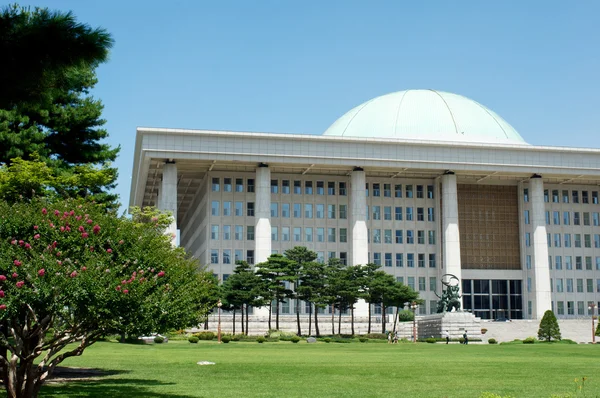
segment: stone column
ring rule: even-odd
[[[456,176],[453,172],[447,172],[441,177],[442,187],[442,214],[443,244],[442,251],[443,253],[444,273],[449,273],[454,275],[462,281],[461,274],[461,266],[460,239],[458,221],[457,181]]]
[[[532,265],[534,277],[534,293],[533,314],[537,319],[541,319],[546,311],[551,309],[551,297],[550,276],[548,258],[547,236],[545,216],[544,191],[542,176],[535,175],[530,178],[530,196],[532,213],[530,217],[533,231],[533,248]]]
[[[256,170],[255,189],[256,194],[255,197],[255,263],[265,262],[271,254],[271,232],[270,215],[271,197],[270,186],[271,174],[270,170],[266,164],[260,164]]]
[[[350,203],[352,232],[352,261],[351,265],[366,265],[368,262],[368,233],[366,221],[366,177],[363,168],[356,167],[351,174],[350,191]],[[368,304],[363,300],[359,300],[355,306],[354,315],[357,317],[368,317]]]
[[[177,225],[177,167],[173,161],[167,161],[163,167],[162,185],[161,185],[159,193],[159,209],[171,212],[173,219],[166,232],[168,235],[173,236],[172,243],[175,247],[176,243]]]

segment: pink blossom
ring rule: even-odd
[[[59,216],[60,214],[61,213],[57,210],[55,210],[54,213],[55,216]]]
[[[12,275],[12,278],[17,278],[18,276],[18,275],[15,271]]]
[[[94,247],[92,245],[90,248],[91,253],[92,252],[94,251]]]
[[[152,217],[151,221],[154,222],[158,221],[158,218],[156,217]]]
[[[89,234],[87,232],[83,232],[81,236],[82,236],[83,240],[84,239],[88,238]]]
[[[58,257],[60,257],[61,256],[61,252],[57,252],[56,255]]]
[[[45,215],[47,215],[47,209],[45,208],[42,209],[42,214]]]
[[[40,238],[40,234],[36,234],[35,236],[34,234],[34,239],[36,239],[36,240]]]
[[[111,272],[110,269],[106,269],[105,272],[106,273],[110,273]]]
[[[66,210],[63,214],[64,217],[68,217],[69,216],[69,212],[66,212]]]
[[[52,246],[54,248],[58,247],[57,246],[57,241],[53,241]]]
[[[160,271],[157,275],[157,277],[162,277],[166,274],[165,273],[164,271]]]
[[[18,242],[20,246],[23,246],[25,242],[23,240],[19,240],[19,242]]]
[[[17,282],[16,283],[16,287],[19,288],[23,287],[25,282],[23,281],[19,281]]]
[[[87,219],[86,223],[87,221],[87,224],[91,224],[94,222],[90,219]]]
[[[60,228],[61,233],[62,232],[66,231],[65,230],[65,229],[62,225]]]
[[[55,227],[53,223],[51,223],[49,224],[51,228],[54,228]]]
[[[43,277],[45,274],[45,269],[41,269],[38,271],[38,275],[41,277]]]
[[[69,214],[71,216],[73,216],[75,213],[74,209],[73,211],[72,209]]]
[[[82,267],[81,268],[82,271],[86,271],[87,269],[88,268],[84,266]]]
[[[15,239],[14,238],[11,242],[12,245],[16,245],[17,244],[17,240]]]
[[[78,230],[80,231],[78,232],[84,232],[85,230],[86,229],[82,226],[79,226]]]
[[[124,294],[128,294],[129,293],[128,289],[124,289],[123,292]]]
[[[5,296],[5,292],[2,290],[0,290],[0,298],[4,298]]]
[[[36,225],[34,225],[33,228],[34,230],[38,230],[39,227]]]
[[[123,280],[122,279],[121,284],[123,284],[123,285],[128,283],[128,281],[127,280]]]
[[[119,243],[120,244],[124,244],[124,240],[120,240]]]
[[[137,276],[137,272],[135,270],[132,274],[133,277]]]
[[[68,224],[65,228],[67,232],[70,232],[71,230],[70,226]]]
[[[76,220],[79,221],[80,221],[82,217],[79,215],[77,217],[76,215]]]
[[[70,275],[71,278],[74,278],[78,275],[76,271],[73,271]]]
[[[60,265],[62,265],[62,261],[58,260],[57,259],[57,264]]]
[[[1,304],[0,306],[0,310],[6,310],[7,306],[5,304]]]
[[[6,281],[6,279],[7,279],[5,275],[0,275],[0,281]]]
[[[112,249],[110,248],[109,247],[106,251],[108,252],[106,253],[112,253]]]
[[[22,262],[16,259],[15,259],[13,263],[14,263],[14,265],[18,267],[22,265]]]
[[[120,291],[121,290],[121,286],[119,284],[116,288],[117,291]]]
[[[25,249],[31,249],[31,245],[28,243],[27,242],[24,246]]]
[[[98,234],[100,231],[100,226],[96,224],[93,228],[93,232],[94,234]]]

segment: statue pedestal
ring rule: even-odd
[[[481,318],[475,317],[472,313],[466,312],[447,312],[444,313],[428,315],[417,318],[418,326],[418,331],[417,333],[419,338],[430,338],[428,337],[440,338],[444,337],[443,332],[447,330],[451,339],[457,339],[461,338],[466,330],[469,339],[481,339]]]

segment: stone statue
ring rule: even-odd
[[[441,298],[436,292],[435,294],[439,299],[437,307],[437,313],[449,312],[454,311],[461,311],[461,302],[460,298],[462,297],[459,293],[459,286],[460,282],[458,278],[452,274],[443,274],[441,282],[445,288],[442,289],[442,294]]]

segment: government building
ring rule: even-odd
[[[223,281],[232,273],[237,259],[255,264],[295,246],[305,246],[317,253],[321,262],[333,256],[350,265],[380,264],[382,269],[419,292],[425,303],[418,309],[419,314],[435,313],[442,275],[453,274],[461,280],[463,308],[484,319],[538,319],[550,308],[560,318],[576,318],[591,315],[590,304],[600,302],[600,150],[529,145],[513,127],[491,110],[473,100],[454,94],[431,90],[406,90],[377,97],[357,106],[336,120],[322,135],[308,135],[152,128],[137,128],[130,206],[156,206],[176,215],[170,233],[179,232],[179,243]],[[358,305],[357,316],[366,315],[366,304]]]

